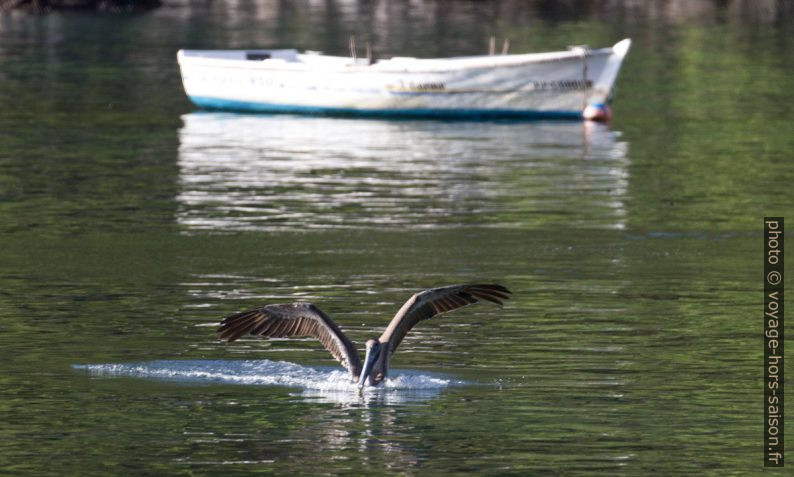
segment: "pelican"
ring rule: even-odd
[[[402,306],[378,339],[369,339],[366,343],[366,352],[363,367],[355,346],[332,319],[312,303],[300,302],[289,304],[273,304],[231,315],[223,319],[217,331],[218,338],[230,344],[247,333],[264,338],[301,337],[317,338],[336,360],[349,371],[353,382],[357,382],[360,391],[366,383],[374,387],[386,378],[391,357],[407,333],[419,322],[483,300],[502,305],[502,300],[509,299],[511,292],[503,286],[494,284],[472,284],[468,285],[455,285],[430,289],[415,294]]]

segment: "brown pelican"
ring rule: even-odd
[[[228,316],[222,322],[217,332],[219,338],[230,343],[247,333],[265,338],[298,337],[313,337],[319,340],[337,361],[348,370],[360,389],[368,382],[372,386],[377,385],[387,376],[390,358],[408,332],[419,322],[450,311],[484,300],[501,305],[503,299],[509,299],[510,291],[503,286],[492,284],[475,284],[471,285],[456,285],[430,289],[414,294],[399,310],[381,336],[367,341],[363,368],[356,348],[333,320],[312,303],[300,302],[289,304],[274,304]]]

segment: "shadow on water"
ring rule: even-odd
[[[595,227],[623,229],[625,217],[624,197],[628,184],[627,144],[606,125],[586,122],[506,122],[390,121],[290,116],[269,116],[216,113],[192,113],[183,116],[178,159],[179,185],[177,223],[191,231],[252,231],[411,226],[429,228],[448,228],[463,225],[526,227],[550,222],[549,210],[563,210],[575,220],[592,225],[592,216],[607,218]]]

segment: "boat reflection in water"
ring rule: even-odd
[[[536,227],[561,223],[600,228],[622,228],[624,224],[624,197],[628,182],[627,144],[619,140],[620,134],[602,124],[576,121],[527,122],[515,121],[395,121],[278,115],[249,115],[198,112],[184,115],[180,135],[179,162],[181,187],[177,222],[189,230],[252,231],[387,226],[428,228],[465,226]]]

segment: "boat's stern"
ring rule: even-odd
[[[190,97],[190,92],[188,89],[188,85],[186,81],[187,73],[186,75],[185,56],[185,50],[181,49],[177,51],[177,61],[180,71],[180,77],[182,82],[183,88],[187,96]]]

